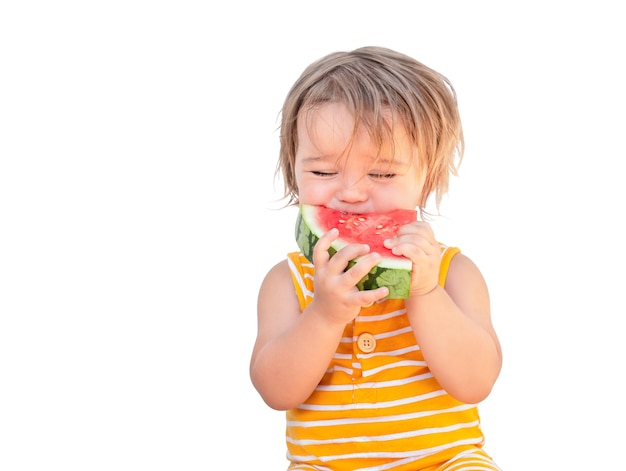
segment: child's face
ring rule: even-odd
[[[295,173],[300,203],[326,206],[333,209],[356,213],[377,212],[382,213],[397,209],[415,209],[419,203],[423,181],[416,163],[416,150],[406,134],[403,126],[395,124],[393,148],[388,142],[380,149],[365,129],[359,129],[352,142],[354,119],[345,106],[339,103],[328,103],[302,113],[297,122],[298,144],[295,160]]]

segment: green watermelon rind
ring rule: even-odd
[[[408,258],[400,257],[389,257],[383,256],[382,260],[356,285],[359,290],[370,290],[385,286],[390,290],[387,299],[405,299],[409,297],[412,263]],[[316,221],[316,206],[301,205],[297,217],[295,234],[297,245],[307,260],[313,263],[313,249],[319,239],[326,231]],[[331,246],[328,251],[331,257],[348,243],[338,238]],[[348,269],[361,259],[360,257],[354,260],[350,261],[346,269]]]

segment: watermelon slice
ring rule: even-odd
[[[368,290],[386,286],[389,290],[388,299],[405,299],[409,297],[409,292],[412,263],[408,258],[396,256],[383,245],[384,240],[395,236],[400,226],[415,221],[417,217],[417,210],[397,210],[382,214],[375,213],[355,214],[334,210],[326,207],[300,204],[295,233],[298,246],[306,258],[313,263],[313,248],[321,236],[333,228],[338,228],[339,236],[328,250],[331,256],[346,245],[352,243],[365,243],[369,245],[371,250],[377,252],[383,256],[381,262],[370,271],[357,285],[359,290]],[[358,258],[349,263],[347,269],[359,260]]]

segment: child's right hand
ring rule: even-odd
[[[333,241],[337,239],[339,233],[337,229],[332,229],[319,239],[313,251],[313,261],[315,268],[315,276],[314,280],[315,292],[311,307],[331,322],[344,325],[352,321],[359,313],[361,308],[370,305],[388,295],[388,290],[385,286],[374,290],[359,291],[356,285],[381,259],[380,253],[369,253],[369,246],[365,244],[349,244],[330,257],[328,251]],[[360,256],[365,256],[349,269],[346,270],[348,263]]]

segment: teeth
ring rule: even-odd
[[[340,224],[344,224],[346,221],[343,219],[341,219],[338,221]]]

